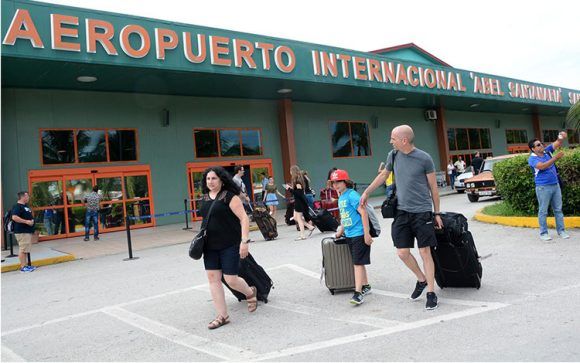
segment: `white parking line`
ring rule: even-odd
[[[22,357],[17,354],[9,348],[2,344],[1,347],[1,361],[6,362],[25,362],[26,360]]]
[[[213,341],[178,329],[118,307],[103,309],[104,313],[125,323],[154,335],[162,338],[179,345],[222,359],[227,360],[244,361],[254,359],[257,355],[249,350]]]
[[[304,345],[280,350],[259,355],[254,360],[258,361],[269,360],[275,360],[292,355],[300,354],[318,350],[365,340],[419,328],[440,323],[444,321],[448,321],[470,316],[498,309],[508,305],[502,304],[493,304],[493,306],[473,308],[444,315],[439,315],[426,319],[409,323],[404,323],[391,327],[333,339]]]

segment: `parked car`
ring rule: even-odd
[[[487,158],[483,164],[481,172],[475,176],[464,180],[465,188],[469,202],[477,202],[480,197],[498,196],[492,171],[495,164],[499,162],[519,155],[520,154],[509,154],[502,156]]]
[[[461,174],[455,177],[454,187],[458,194],[459,193],[464,193],[465,189],[464,181],[467,179],[472,178],[474,174],[472,166],[469,166],[464,173]]]

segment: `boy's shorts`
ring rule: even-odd
[[[371,247],[367,245],[364,241],[364,236],[358,236],[356,237],[347,237],[346,240],[348,245],[351,252],[353,263],[355,265],[370,265],[370,255]]]

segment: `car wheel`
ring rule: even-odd
[[[470,202],[478,202],[479,198],[479,196],[475,194],[469,194],[467,195]]]

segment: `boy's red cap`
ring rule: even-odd
[[[350,180],[348,173],[344,170],[338,169],[331,174],[331,176],[330,180],[333,181],[341,181]]]

